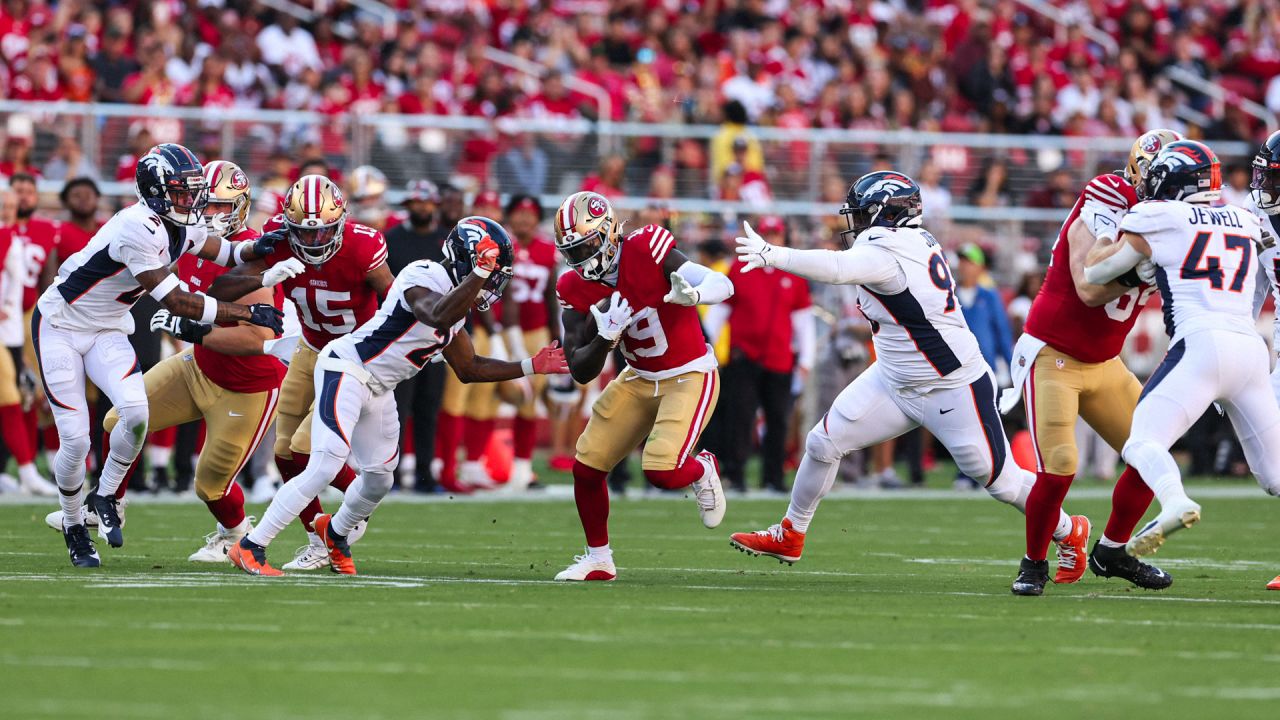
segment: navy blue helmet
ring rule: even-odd
[[[1190,140],[1180,140],[1164,146],[1152,161],[1145,176],[1143,198],[1149,200],[1178,200],[1190,203],[1212,203],[1220,198],[1222,184],[1220,162],[1215,153],[1205,144]]]
[[[192,226],[201,222],[203,211],[208,201],[208,187],[200,161],[188,148],[174,143],[163,143],[153,147],[139,159],[135,173],[135,190],[140,201],[159,216],[176,225]]]
[[[1252,164],[1253,172],[1251,187],[1253,199],[1258,208],[1271,215],[1280,208],[1280,130],[1272,133],[1255,154]]]
[[[498,267],[486,281],[476,301],[476,307],[481,310],[487,310],[500,299],[513,274],[514,256],[514,247],[510,236],[500,223],[483,216],[471,216],[461,219],[452,229],[444,242],[445,266],[455,287],[475,268],[476,246],[486,237],[491,238],[500,249]]]
[[[849,229],[840,235],[848,247],[862,231],[874,226],[891,227],[920,226],[922,218],[922,199],[919,186],[909,177],[895,171],[877,171],[862,176],[849,188],[845,203],[839,212],[846,218]]]

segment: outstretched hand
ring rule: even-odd
[[[749,222],[743,221],[745,236],[735,238],[737,245],[736,250],[738,257],[745,265],[742,272],[748,272],[755,269],[777,265],[777,247],[764,240],[751,226]]]
[[[700,299],[699,291],[677,272],[671,272],[670,277],[671,290],[664,297],[664,302],[677,305],[686,306],[697,305]]]
[[[569,369],[563,349],[558,341],[554,341],[541,349],[531,358],[535,374],[549,375],[569,373]]]
[[[275,230],[265,233],[254,240],[252,248],[254,255],[259,258],[267,257],[273,253],[277,244],[281,241],[286,239],[287,233],[283,227]]]

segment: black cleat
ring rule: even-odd
[[[1027,596],[1039,596],[1043,594],[1045,586],[1049,580],[1048,568],[1048,560],[1034,561],[1024,557],[1020,564],[1019,574],[1011,586],[1011,592],[1016,595]]]
[[[63,529],[64,538],[72,564],[79,568],[96,568],[100,566],[100,559],[87,529],[84,524],[80,524]]]
[[[1158,590],[1170,587],[1173,582],[1172,576],[1159,568],[1141,561],[1127,554],[1123,547],[1115,548],[1102,545],[1096,541],[1088,560],[1088,565],[1093,574],[1105,578],[1117,577],[1128,581],[1140,588]]]
[[[98,518],[98,535],[107,541],[111,547],[117,548],[122,546],[124,542],[122,528],[123,523],[118,511],[117,500],[114,496],[105,497],[94,492],[87,497],[94,513]]]

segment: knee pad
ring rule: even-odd
[[[838,449],[829,435],[823,428],[820,423],[807,434],[805,445],[806,453],[816,460],[828,463],[839,462],[845,454]]]
[[[1026,499],[1035,481],[1035,476],[1031,473],[1016,465],[1012,460],[1008,460],[998,476],[988,485],[986,489],[990,496],[999,501],[1021,508],[1025,506]]]
[[[1078,467],[1079,452],[1075,444],[1063,444],[1039,448],[1045,472],[1060,475],[1075,475]]]
[[[390,491],[394,481],[394,471],[383,464],[366,469],[361,472],[361,476],[364,488],[377,493],[378,498],[386,495],[385,494]]]
[[[91,441],[87,432],[70,436],[59,433],[59,438],[60,444],[59,451],[66,454],[82,463],[88,456],[91,449]]]
[[[132,438],[137,445],[141,445],[147,432],[149,416],[149,407],[145,404],[123,406],[115,409],[124,425],[125,430]]]

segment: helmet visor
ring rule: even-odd
[[[1280,167],[1271,167],[1255,164],[1252,171],[1252,180],[1250,186],[1255,204],[1261,209],[1274,208],[1280,206]]]
[[[482,311],[488,310],[501,299],[503,293],[513,274],[512,268],[499,268],[488,277],[477,296],[475,303],[476,308]]]
[[[600,253],[604,243],[604,234],[598,230],[584,236],[572,235],[567,234],[561,244],[561,251],[568,265],[573,268],[581,267]]]
[[[171,181],[166,189],[169,199],[174,211],[181,214],[199,215],[208,204],[208,186],[204,183],[203,176],[197,176],[179,180]]]
[[[841,240],[846,248],[851,248],[858,234],[870,226],[873,219],[872,215],[864,208],[850,206],[847,202],[838,213],[846,219],[848,230],[840,233]]]
[[[300,226],[286,221],[286,228],[290,244],[299,255],[302,260],[314,263],[322,262],[333,254],[333,249],[341,237],[342,221],[320,226]]]

